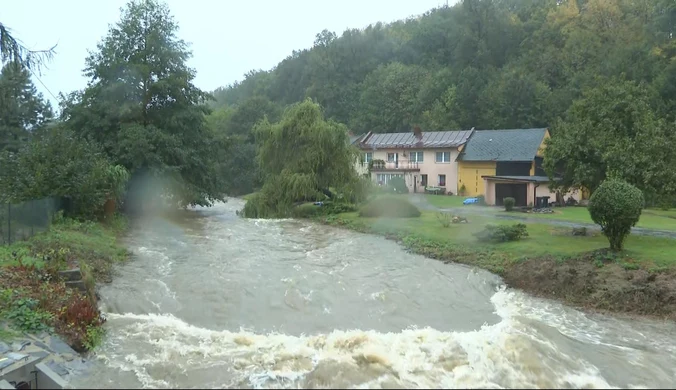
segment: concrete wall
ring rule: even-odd
[[[457,195],[458,187],[458,165],[456,161],[458,154],[458,148],[420,149],[381,149],[373,151],[361,151],[365,153],[369,152],[373,153],[373,159],[387,161],[387,157],[388,153],[398,153],[399,166],[403,168],[407,167],[410,160],[411,152],[423,151],[423,161],[416,164],[420,171],[407,171],[403,170],[397,171],[391,169],[385,172],[372,172],[371,176],[373,181],[376,181],[377,173],[394,174],[399,174],[403,175],[411,193],[414,188],[414,182],[417,183],[416,188],[418,192],[424,192],[422,185],[422,175],[427,175],[427,186],[439,186],[439,175],[446,175],[445,189]],[[436,152],[450,152],[450,158],[449,162],[441,163],[436,162]],[[388,168],[392,164],[385,164]]]
[[[37,381],[38,389],[62,389],[66,388],[67,384],[60,376],[43,363],[36,364],[37,376]]]
[[[45,364],[40,362],[43,358],[34,357],[30,357],[24,364],[16,368],[3,373],[0,377],[0,389],[13,388],[8,382],[18,383],[22,382],[26,382],[30,383],[32,389],[63,389],[67,387],[67,382]]]

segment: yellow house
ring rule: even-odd
[[[538,198],[549,198],[550,203],[556,201],[556,194],[549,189],[550,181],[542,167],[545,140],[551,136],[546,128],[536,129],[486,130],[477,130],[473,132],[458,157],[458,184],[459,194],[467,196],[483,195],[488,205],[502,205],[504,197],[514,197],[517,206],[537,205]],[[573,192],[569,195],[579,201],[579,193]]]

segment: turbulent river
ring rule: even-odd
[[[84,366],[80,365],[71,384],[78,388],[391,388],[513,388],[517,387],[630,388],[672,387],[676,385],[676,325],[643,320],[623,320],[589,315],[503,287],[499,277],[471,267],[445,264],[407,253],[395,243],[382,238],[294,220],[245,220],[234,214],[244,203],[234,199],[207,209],[198,209],[172,220],[152,218],[137,222],[128,240],[134,259],[120,267],[113,283],[101,288],[102,309],[108,318],[106,340]]]

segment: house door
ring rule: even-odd
[[[417,193],[417,189],[418,177],[419,176],[415,175],[413,177],[413,185],[414,187],[413,192],[416,193]]]

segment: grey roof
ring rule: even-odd
[[[461,161],[531,161],[535,158],[539,148],[545,136],[547,128],[541,128],[539,129],[488,130],[478,130],[474,132],[468,141],[463,151],[457,159]]]
[[[351,145],[353,145],[358,141],[365,135],[363,134],[361,135],[349,135],[349,141]]]
[[[465,143],[471,134],[473,130],[463,130],[459,131],[449,131],[423,132],[422,141],[419,141],[412,132],[373,134],[362,142],[361,147],[365,149],[402,148],[432,148],[457,147]]]
[[[489,175],[487,176],[482,176],[482,178],[500,179],[504,180],[513,181],[524,181],[540,183],[547,183],[551,180],[546,176],[495,176]]]

